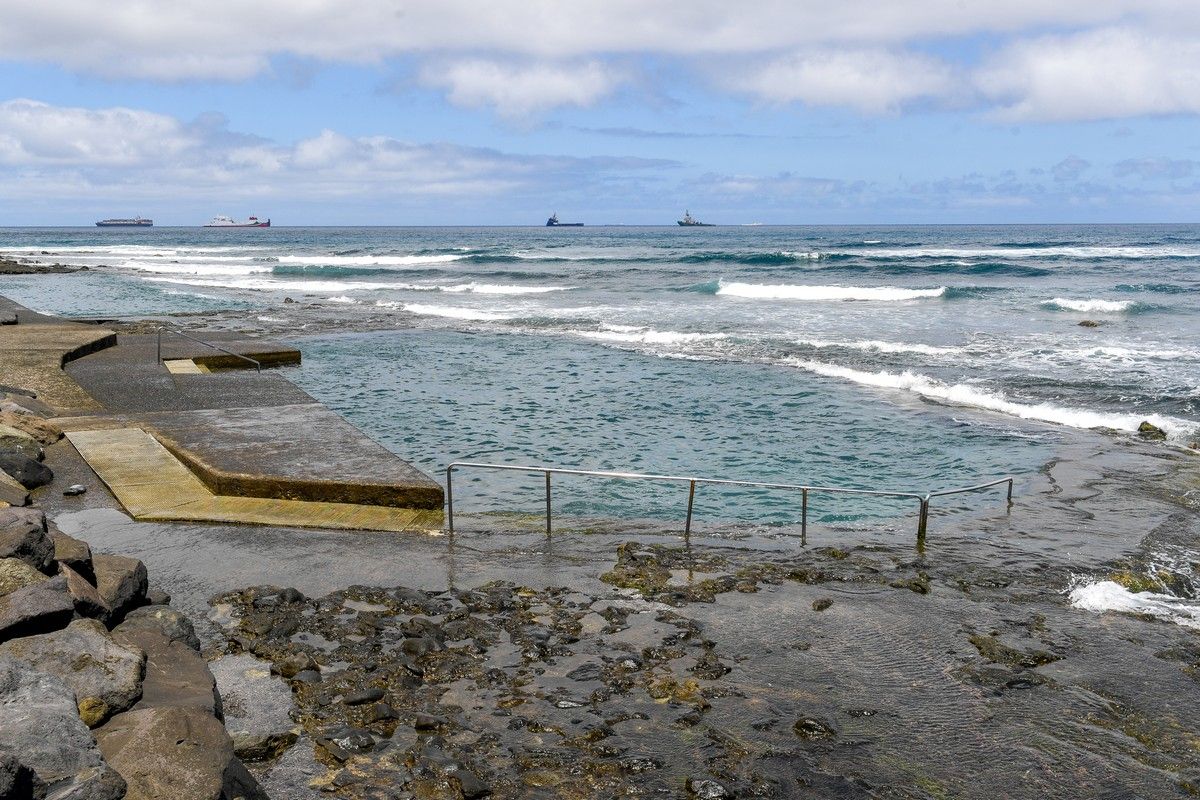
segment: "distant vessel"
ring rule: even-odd
[[[261,221],[255,216],[251,216],[245,221],[238,221],[228,216],[223,215],[219,215],[202,227],[211,228],[228,228],[232,227],[241,228],[266,228],[271,226],[271,222],[269,218],[265,221]]]
[[[584,226],[584,223],[563,223],[558,220],[557,213],[555,212],[550,216],[545,224],[548,227],[580,227]]]
[[[95,222],[96,227],[152,227],[154,222],[150,219],[137,217],[132,219],[124,218],[117,218],[107,219]]]
[[[694,227],[713,226],[710,224],[701,222],[691,216],[689,211],[685,211],[683,219],[676,221],[679,226]]]

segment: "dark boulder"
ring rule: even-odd
[[[213,675],[199,652],[199,644],[189,621],[181,615],[182,621],[170,617],[144,613],[168,609],[145,607],[134,611],[111,632],[113,640],[126,646],[139,648],[146,656],[141,698],[133,710],[164,707],[187,707],[199,709],[217,718],[222,719],[222,704]]]
[[[45,784],[48,797],[94,800],[118,800],[125,796],[126,786],[120,775],[104,761],[90,732],[78,714],[74,692],[61,679],[43,672],[32,670],[24,663],[0,658],[0,751],[5,751],[36,773],[39,780]]]
[[[13,592],[0,598],[0,643],[16,637],[46,633],[63,628],[70,622],[74,614],[74,603],[67,587],[67,579],[60,576]]]
[[[0,450],[0,469],[6,473],[27,489],[34,489],[49,484],[53,479],[53,472],[43,464],[14,450]]]
[[[53,545],[53,559],[61,564],[65,564],[90,581],[94,581],[95,577],[92,565],[92,555],[90,547],[87,543],[63,533],[51,524],[48,532]]]
[[[267,800],[267,796],[234,754],[232,741],[221,722],[204,710],[186,707],[157,707],[130,711],[115,717],[96,732],[98,744],[109,764],[122,775],[129,787],[128,798],[169,798],[173,800],[223,800],[240,797],[246,800]]]
[[[143,604],[148,590],[148,577],[146,568],[140,560],[115,555],[94,555],[92,563],[96,578],[96,586],[102,599],[109,611],[107,621],[110,625],[119,623],[129,611]]]
[[[34,508],[9,508],[0,510],[0,558],[18,558],[40,571],[48,572],[54,559],[55,548],[53,541],[47,532],[46,520],[42,511]]]

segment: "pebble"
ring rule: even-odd
[[[343,704],[350,706],[376,702],[381,700],[384,696],[384,691],[376,687],[369,687],[364,689],[348,693],[343,696]]]

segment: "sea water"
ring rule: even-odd
[[[304,363],[290,377],[388,446],[432,473],[462,459],[919,491],[1034,471],[1050,456],[1057,436],[1098,427],[1129,437],[1144,420],[1163,428],[1174,445],[1200,438],[1200,226],[730,227],[703,228],[540,228],[2,229],[0,256],[90,267],[75,274],[0,277],[0,292],[36,309],[78,316],[129,316],[236,309],[289,337],[305,335],[313,305],[335,310],[347,333],[303,339]],[[556,508],[575,517],[680,517],[686,504],[686,487],[563,479],[555,488]],[[697,518],[782,523],[797,520],[799,499],[786,493],[701,487]],[[543,487],[537,475],[469,473],[461,477],[460,502],[475,511],[538,510]],[[912,513],[904,503],[813,497],[813,519],[852,525]]]

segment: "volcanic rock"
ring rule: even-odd
[[[9,508],[0,510],[0,558],[18,558],[38,570],[48,571],[53,560],[55,550],[53,541],[48,534],[44,513],[36,508]]]
[[[90,732],[78,715],[74,692],[59,677],[31,669],[25,664],[8,659],[0,659],[0,751],[6,751],[35,773],[46,786],[49,797],[94,800],[118,800],[125,795],[126,783],[103,759]]]
[[[15,591],[44,582],[49,578],[25,562],[17,558],[0,558],[0,596],[8,595]]]
[[[7,425],[0,425],[0,451],[15,452],[38,461],[42,461],[44,457],[44,450],[37,440],[27,433]]]
[[[93,555],[93,567],[96,578],[96,586],[109,612],[107,623],[112,624],[120,622],[129,611],[143,604],[148,588],[148,576],[145,566],[140,560],[114,555]]]
[[[37,669],[57,676],[73,690],[81,709],[90,698],[103,704],[103,710],[94,701],[88,704],[94,712],[90,724],[94,727],[109,715],[131,708],[141,696],[145,655],[139,648],[125,646],[113,641],[103,624],[94,619],[79,619],[70,623],[65,629],[47,634],[15,639],[0,645],[0,656],[24,662]]]
[[[14,450],[0,450],[0,469],[6,473],[27,489],[35,489],[50,483],[53,479],[53,472],[43,464]]]
[[[187,707],[199,709],[218,718],[222,718],[222,702],[213,675],[199,652],[199,643],[189,621],[178,612],[157,607],[146,607],[133,610],[112,632],[113,640],[125,646],[140,648],[146,655],[141,697],[134,710],[163,707]]]
[[[65,564],[90,581],[94,581],[95,576],[92,565],[92,555],[90,547],[87,543],[63,533],[51,525],[49,531],[49,536],[53,544],[53,559],[61,564]]]
[[[157,707],[130,711],[116,716],[96,732],[100,750],[108,761],[124,778],[128,785],[127,800],[222,800],[241,797],[245,800],[268,800],[266,795],[234,754],[232,741],[221,722],[203,710],[185,707]]]
[[[0,598],[0,643],[15,637],[41,634],[60,629],[70,622],[74,612],[74,603],[67,587],[67,578],[59,576],[15,591]]]

